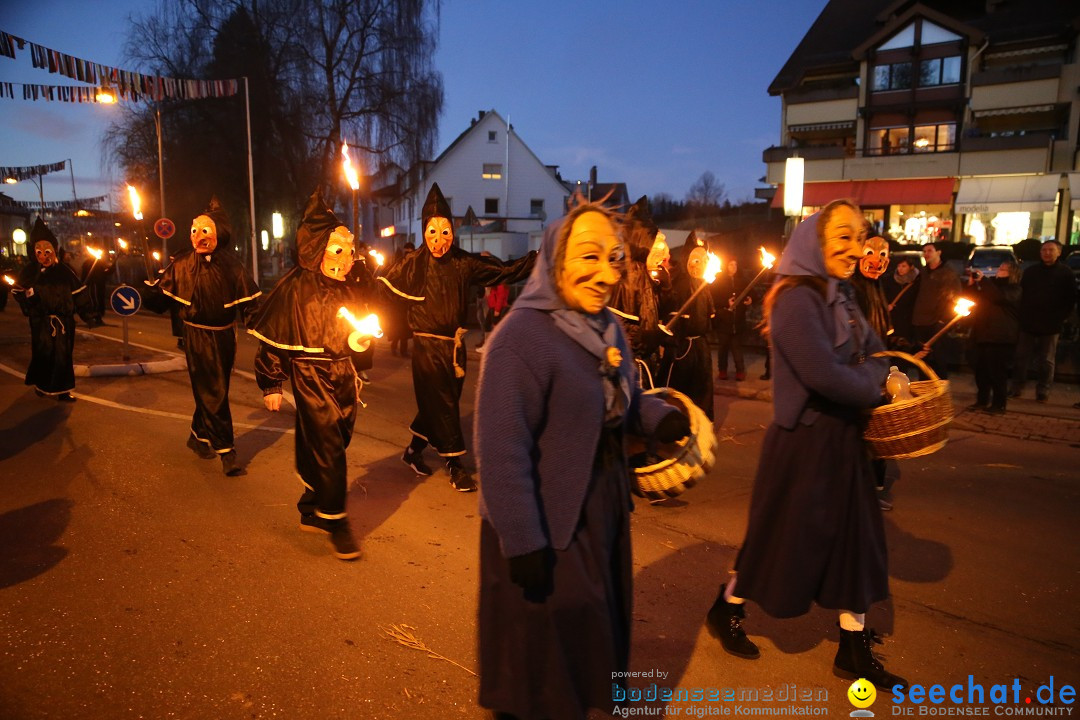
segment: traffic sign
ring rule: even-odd
[[[125,317],[135,314],[141,307],[141,297],[135,287],[127,285],[120,285],[113,292],[110,297],[110,305],[113,311],[120,316]]]
[[[166,240],[172,237],[175,232],[175,224],[169,219],[163,217],[154,222],[154,231],[157,237]]]

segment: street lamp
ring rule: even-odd
[[[796,222],[801,218],[803,202],[804,166],[803,158],[795,156],[786,159],[785,168],[784,193],[784,207],[785,215],[796,217]]]

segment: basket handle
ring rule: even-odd
[[[904,352],[884,350],[873,354],[870,357],[896,357],[902,359],[915,365],[920,369],[925,376],[934,381],[939,381],[937,374],[922,360]]]

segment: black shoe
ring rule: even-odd
[[[401,459],[407,465],[412,468],[417,475],[426,476],[431,476],[433,471],[423,461],[419,452],[414,452],[408,447],[404,453]]]
[[[884,666],[874,655],[870,647],[873,642],[882,643],[873,630],[849,631],[841,629],[839,646],[834,662],[834,673],[839,676],[853,680],[863,678],[869,681],[882,690],[892,690],[894,686],[899,685],[906,690],[908,685],[906,680],[885,670]]]
[[[966,411],[977,412],[987,411],[989,408],[987,403],[976,402],[966,407]]]
[[[1037,395],[1036,400],[1039,404],[1044,404],[1048,403],[1049,397],[1045,394],[1040,394],[1042,395]]]
[[[300,529],[305,532],[329,534],[331,532],[330,521],[324,519],[312,513],[301,513],[300,518]]]
[[[462,466],[453,466],[449,468],[450,470],[450,485],[456,490],[463,493],[474,492],[477,490],[477,486],[471,474]]]
[[[66,402],[71,403],[76,402],[76,397],[72,396],[70,392],[65,392],[58,395],[56,399],[60,402]]]
[[[746,635],[741,626],[742,621],[745,617],[745,609],[743,604],[727,602],[724,597],[725,585],[721,585],[719,594],[707,615],[706,625],[711,635],[720,641],[725,651],[733,655],[746,659],[756,659],[760,657],[760,652],[758,648]]]
[[[229,451],[221,454],[221,461],[224,474],[228,476],[240,476],[243,472],[243,468],[238,462],[236,454],[234,450]]]
[[[348,519],[338,521],[330,521],[329,534],[329,540],[335,555],[338,559],[349,561],[356,560],[360,556],[361,551],[352,534]]]
[[[759,379],[765,381],[767,381],[771,379],[771,375],[770,373],[766,373],[761,375]]]
[[[193,435],[189,435],[186,446],[202,459],[213,459],[218,456],[210,447],[210,446],[200,441]]]
[[[177,348],[180,349],[185,349],[185,340],[182,338],[178,338],[177,341]]]

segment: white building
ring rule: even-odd
[[[433,161],[424,161],[400,176],[394,186],[387,185],[375,192],[392,211],[398,247],[406,241],[418,243],[422,238],[421,215],[423,203],[432,185],[437,183],[450,205],[458,227],[470,206],[484,227],[458,233],[458,243],[464,249],[477,252],[485,250],[503,259],[519,257],[529,250],[538,248],[544,227],[564,215],[569,191],[558,176],[557,167],[543,164],[500,115],[494,110],[481,111],[469,128],[459,136]]]

